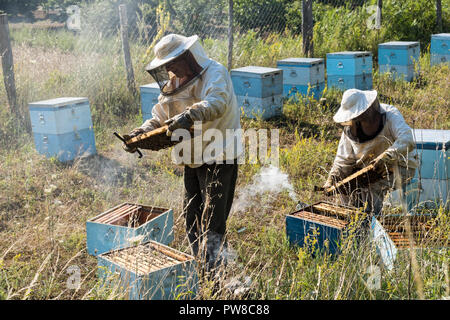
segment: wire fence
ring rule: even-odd
[[[60,4],[44,7],[47,16],[66,23],[67,27],[82,34],[95,35],[106,37],[117,36],[119,27],[118,7],[122,4],[126,4],[128,15],[128,27],[130,36],[143,43],[151,46],[165,34],[172,32],[189,36],[196,33],[203,40],[216,40],[227,41],[220,46],[227,48],[229,57],[234,57],[232,52],[249,34],[263,41],[276,35],[301,38],[301,54],[307,56],[321,56],[324,52],[320,48],[327,36],[335,37],[335,41],[343,41],[349,50],[362,45],[358,39],[370,38],[374,30],[379,30],[377,39],[390,37],[399,40],[419,40],[424,43],[431,33],[438,33],[448,31],[450,24],[448,19],[450,4],[446,1],[434,0],[301,0],[106,0],[48,0],[47,3]],[[228,58],[228,67],[233,65],[233,59]],[[355,38],[352,45],[348,45],[351,41],[347,38]],[[43,12],[35,12],[36,17]],[[0,9],[8,10],[4,8],[0,4]]]
[[[164,35],[172,32],[188,36],[196,34],[204,41],[210,43],[212,49],[231,68],[240,53],[235,51],[240,49],[250,37],[262,41],[278,36],[294,38],[301,41],[299,56],[324,56],[326,50],[334,49],[351,50],[372,50],[375,42],[383,40],[417,40],[426,46],[431,34],[448,31],[450,24],[448,18],[450,10],[448,2],[417,0],[398,1],[394,0],[215,0],[196,0],[192,1],[176,0],[98,0],[81,7],[81,13],[66,11],[69,19],[79,13],[80,33],[93,33],[108,36],[117,32],[119,20],[117,12],[117,4],[126,4],[128,12],[129,28],[131,36],[151,47]]]

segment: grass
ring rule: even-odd
[[[12,29],[16,82],[22,120],[14,119],[6,108],[0,109],[0,234],[3,240],[0,244],[0,299],[122,299],[120,292],[100,286],[96,276],[97,260],[86,252],[86,220],[120,203],[127,201],[172,208],[174,212],[174,247],[189,253],[181,209],[183,186],[182,169],[171,163],[169,151],[149,152],[141,159],[122,150],[120,142],[111,135],[113,131],[124,133],[141,124],[139,98],[128,94],[120,44],[117,38],[101,39],[82,37],[63,31],[30,30]],[[287,299],[403,299],[414,298],[439,299],[450,294],[448,270],[450,251],[445,248],[416,249],[417,265],[412,268],[408,250],[400,251],[394,271],[384,270],[371,243],[362,243],[360,249],[355,249],[355,232],[343,241],[338,257],[312,250],[314,239],[304,248],[290,247],[285,235],[285,215],[294,211],[296,203],[285,189],[277,193],[261,193],[245,210],[232,212],[228,221],[228,238],[236,258],[227,271],[227,279],[249,276],[252,280],[251,290],[246,296],[229,294],[225,289],[213,296],[207,282],[202,287],[198,299],[220,298]],[[312,191],[314,186],[323,184],[334,157],[341,130],[331,121],[343,93],[327,89],[323,100],[286,101],[282,117],[268,121],[242,119],[243,128],[280,128],[280,169],[287,174],[297,196],[303,202],[312,203],[326,198]],[[86,96],[90,100],[98,155],[63,164],[53,158],[47,159],[36,152],[27,119],[27,103],[60,96]],[[417,128],[449,129],[450,73],[447,66],[430,67],[427,52],[421,58],[422,76],[412,83],[395,82],[380,74],[374,73],[374,86],[380,94],[382,102],[397,105],[409,124]],[[237,39],[234,54],[235,67],[251,65],[275,66],[277,60],[299,54],[301,39],[287,35],[275,35],[262,40],[250,33]],[[132,53],[137,85],[152,82],[144,71],[146,46],[133,42]],[[245,164],[239,167],[236,197],[243,193],[259,173],[260,165]],[[203,42],[208,53],[222,63],[226,63],[226,44],[207,38]],[[366,285],[372,265],[379,266],[381,274],[380,289],[370,291]],[[67,288],[73,265],[80,269],[81,285],[77,290]],[[441,209],[439,213],[441,235],[448,234],[448,212]],[[0,87],[0,105],[7,106],[5,90]]]

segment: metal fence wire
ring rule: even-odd
[[[246,0],[80,0],[71,2],[79,4],[78,11],[72,7],[60,8],[68,17],[67,21],[78,14],[82,25],[77,32],[104,37],[116,36],[119,31],[118,5],[126,4],[130,37],[148,46],[150,56],[152,47],[164,34],[177,33],[188,36],[196,34],[205,42],[216,59],[227,63],[229,68],[233,67],[246,40],[250,38],[262,41],[278,36],[300,40],[300,56],[324,57],[326,50],[372,50],[375,42],[386,40],[416,40],[426,47],[432,33],[448,32],[450,25],[448,17],[450,10],[450,2],[437,0]],[[65,4],[70,2],[60,0]]]

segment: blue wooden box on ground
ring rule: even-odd
[[[91,219],[86,222],[87,244],[87,249],[88,253],[95,256],[115,249],[122,248],[132,245],[136,241],[142,241],[154,240],[164,244],[168,244],[172,242],[174,238],[173,231],[173,211],[170,209],[127,203],[123,203]]]
[[[282,110],[283,78],[283,70],[276,68],[272,68],[253,66],[241,67],[243,68],[234,69],[230,72],[234,90],[237,98],[238,106],[243,109],[243,113],[244,117],[255,118],[260,115],[264,120],[280,114]]]
[[[286,234],[291,245],[305,246],[308,242],[307,241],[317,240],[317,248],[319,251],[326,250],[331,254],[335,254],[339,252],[339,246],[342,236],[346,236],[346,230],[348,223],[353,215],[357,213],[359,209],[337,205],[325,202],[320,202],[303,208],[286,216]]]
[[[384,43],[378,45],[378,54],[379,70],[380,74],[389,73],[395,79],[403,79],[409,82],[413,80],[417,75],[418,66],[414,65],[419,63],[420,51],[420,44],[416,41],[392,41]]]
[[[450,33],[442,33],[440,34],[436,34],[432,35],[431,39],[430,54],[430,64],[435,65],[441,63],[445,63],[450,65]]]
[[[372,69],[373,65],[371,52],[365,51],[345,51],[341,52],[327,53],[326,57],[327,79],[327,85],[329,89],[333,87],[343,91],[353,88],[364,90],[371,90],[373,85],[372,74]]]
[[[102,281],[104,285],[111,287],[117,286],[120,293],[125,295],[129,300],[157,300],[190,299],[194,298],[197,292],[198,279],[196,268],[196,263],[194,257],[152,240],[138,245],[105,253],[97,256],[98,262],[98,276]]]
[[[57,157],[59,161],[64,162],[69,161],[81,156],[96,154],[95,139],[91,115],[89,102],[87,98],[79,97],[63,97],[59,98],[29,103],[29,109],[30,117],[36,150],[47,157]]]
[[[283,71],[283,96],[288,98],[292,97],[296,100],[299,95],[308,96],[312,96],[317,99],[320,98],[325,87],[324,59],[320,58],[288,58],[277,61],[277,67]]]
[[[160,94],[160,89],[157,83],[155,82],[153,83],[152,83],[140,86],[141,106],[141,110],[144,123],[147,120],[152,118],[152,109],[154,105],[158,103],[158,98]]]
[[[413,136],[416,142],[416,150],[418,154],[419,168],[417,169],[415,178],[418,182],[420,191],[419,196],[419,203],[428,204],[433,206],[438,205],[443,205],[448,208],[450,203],[450,130],[418,129],[413,129]]]

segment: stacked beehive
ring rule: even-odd
[[[298,99],[299,95],[306,96],[311,96],[317,99],[320,97],[325,87],[325,81],[324,60],[320,58],[287,58],[289,59],[284,59],[277,62],[277,67],[283,71],[283,97]]]
[[[431,65],[435,65],[441,63],[446,63],[450,65],[450,33],[443,33],[439,34],[432,35],[431,41],[430,54],[431,55],[430,60]]]
[[[231,77],[235,94],[237,98],[238,106],[242,108],[244,117],[255,118],[259,116],[265,119],[281,114],[282,108],[283,80],[283,70],[276,68],[271,68],[252,66],[245,67],[231,70]]]
[[[153,83],[152,83],[140,86],[141,105],[141,109],[143,121],[145,121],[152,118],[152,109],[154,105],[158,103],[158,98],[160,93],[160,89],[157,83],[155,82]]]
[[[326,58],[327,57],[326,65],[327,71],[327,84],[329,88],[333,87],[343,91],[349,89],[354,88],[362,90],[368,90],[372,89],[372,54],[367,51],[347,51],[341,52],[327,53]]]
[[[414,129],[413,133],[416,143],[416,149],[418,153],[419,163],[419,167],[416,171],[416,179],[420,188],[419,197],[419,202],[437,205],[442,204],[449,208],[450,198],[450,130]]]
[[[30,103],[29,108],[30,117],[35,144],[37,151],[42,154],[48,157],[56,156],[58,160],[63,162],[73,160],[77,157],[83,155],[91,155],[96,153],[95,140],[89,102],[87,98],[73,97],[64,97]]]
[[[96,216],[86,222],[87,242],[87,250],[89,254],[97,256],[99,269],[98,276],[107,284],[118,284],[123,288],[129,299],[172,299],[185,292],[184,298],[189,298],[195,295],[197,279],[194,257],[167,246],[173,241],[173,211],[169,209],[129,203],[123,203]],[[114,279],[115,275],[119,275],[119,279]]]
[[[403,79],[409,82],[413,80],[417,75],[418,66],[420,54],[420,46],[419,42],[413,41],[393,41],[379,44],[378,49],[378,53],[379,71],[381,74],[386,73],[390,73],[394,79]]]

